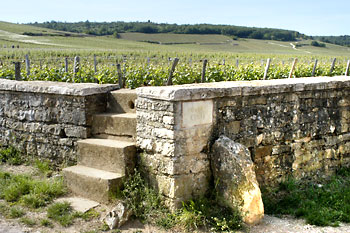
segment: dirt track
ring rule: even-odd
[[[246,230],[240,232],[259,233],[339,233],[350,232],[350,224],[343,224],[339,227],[318,227],[305,224],[303,220],[298,220],[291,218],[283,218],[283,219],[270,216],[265,216],[264,220],[258,225]],[[45,230],[38,228],[29,228],[19,224],[15,221],[11,220],[4,220],[3,217],[0,221],[0,233],[14,233],[37,232],[48,232],[47,227]],[[163,231],[151,226],[143,225],[138,222],[132,221],[123,226],[121,232],[128,233],[137,231],[141,231],[146,233],[161,232],[166,232],[168,231]],[[65,230],[63,229],[53,229],[49,230],[49,232],[80,232],[74,230],[76,229],[70,227]]]

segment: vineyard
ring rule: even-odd
[[[52,54],[48,53],[35,53],[31,55],[27,65],[24,59],[24,54],[20,53],[5,54],[0,57],[0,78],[11,79],[15,79],[14,61],[20,61],[21,65],[21,79],[30,81],[37,80],[68,82],[93,82],[102,84],[107,83],[118,83],[118,77],[122,77],[125,81],[125,86],[129,88],[136,88],[142,86],[157,86],[166,85],[169,74],[173,61],[172,54],[157,54],[153,55],[145,53],[137,53],[116,55],[103,53],[93,56],[86,54],[81,54],[79,63],[74,63],[74,57],[80,54],[72,53],[68,54],[64,53],[58,53]],[[181,84],[198,83],[202,81],[203,65],[204,57],[206,57],[208,63],[205,69],[205,82],[211,82],[245,80],[259,80],[263,79],[268,55],[250,55],[230,56],[226,54],[178,54],[179,62],[174,71],[172,77],[172,83],[175,85]],[[333,68],[331,66],[334,59],[330,57],[315,57],[305,56],[299,58],[292,76],[295,77],[308,77],[313,76],[313,70],[315,66],[315,60],[317,59],[317,65],[314,71],[314,76],[327,76],[344,75],[346,70],[347,62],[347,58],[343,57],[337,58]],[[266,79],[275,79],[288,78],[294,58],[287,55],[273,55],[269,68],[266,75]],[[117,66],[121,67],[118,72]]]

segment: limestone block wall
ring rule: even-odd
[[[207,150],[208,140],[210,136],[212,128],[212,124],[208,122],[200,125],[191,125],[192,121],[185,122],[181,117],[184,107],[186,108],[186,103],[145,98],[139,96],[136,102],[137,114],[137,146],[143,149],[143,153],[140,154],[141,166],[145,169],[151,183],[155,187],[164,195],[168,206],[173,207],[179,207],[182,201],[187,200],[194,196],[199,196],[206,191],[210,177],[209,160],[207,154],[202,152]],[[207,115],[212,118],[211,114]]]
[[[208,189],[208,182],[211,178],[209,160],[208,156],[212,143],[222,134],[248,147],[254,161],[257,178],[260,184],[270,186],[275,184],[290,175],[300,179],[328,176],[341,166],[350,164],[350,79],[346,77],[318,77],[314,78],[286,79],[262,81],[209,83],[203,84],[163,87],[147,87],[138,89],[137,114],[137,144],[143,150],[142,159],[143,165],[149,172],[153,185],[159,189],[167,199],[170,206],[179,206],[180,201],[202,194]]]
[[[78,84],[34,81],[30,82],[8,80],[0,79],[0,146],[14,145],[28,156],[35,156],[51,160],[54,164],[71,163],[76,161],[76,142],[77,140],[89,137],[92,119],[92,115],[101,112],[105,111],[107,103],[107,92],[118,88],[118,85]]]

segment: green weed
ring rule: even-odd
[[[243,228],[242,218],[238,210],[235,210],[225,207],[218,205],[215,195],[213,196],[203,197],[193,201],[192,200],[188,202],[183,204],[183,208],[179,210],[176,215],[176,222],[187,230],[191,230],[203,227],[215,232],[227,231],[230,232],[239,229]]]
[[[135,174],[129,177],[125,183],[124,188],[121,192],[124,199],[127,204],[132,210],[135,216],[136,217],[143,221],[148,221],[154,217],[159,215],[163,213],[164,208],[159,208],[163,205],[160,197],[158,193],[157,193],[151,188],[147,185],[139,172],[135,170]]]
[[[5,203],[0,203],[0,215],[6,216],[9,211],[9,206]]]
[[[25,161],[22,155],[19,150],[12,146],[9,146],[4,148],[0,147],[0,162],[5,163],[7,163],[11,165],[19,165],[24,163]]]
[[[170,229],[176,226],[179,226],[187,230],[191,230],[203,227],[210,229],[212,231],[232,231],[242,228],[242,219],[238,211],[223,207],[217,204],[215,193],[210,193],[206,196],[184,203],[182,208],[173,214],[165,207],[159,194],[147,185],[139,172],[136,169],[134,175],[129,177],[124,186],[122,193],[126,202],[133,211],[135,216],[145,222],[154,223],[159,226],[166,229]]]
[[[37,224],[35,220],[31,218],[26,217],[22,217],[20,220],[20,222],[24,224],[29,227],[32,227],[36,225]]]
[[[29,193],[31,189],[32,185],[32,181],[28,176],[22,175],[10,175],[11,178],[6,180],[9,182],[4,182],[5,187],[3,187],[2,194],[4,199],[9,202],[14,202],[18,201],[21,197]]]
[[[41,219],[40,221],[40,225],[46,227],[52,228],[53,226],[53,225],[51,221],[47,219]]]
[[[90,209],[90,210],[84,213],[79,213],[79,217],[86,221],[89,221],[95,218],[96,218],[100,217],[100,213],[98,212],[94,209]]]
[[[58,222],[63,226],[66,227],[72,225],[73,223],[74,217],[75,219],[74,213],[72,208],[68,202],[65,202],[61,203],[55,203],[48,207],[47,212],[47,217],[54,220]]]
[[[319,226],[338,226],[340,222],[350,223],[350,180],[348,179],[350,175],[350,168],[343,168],[338,171],[336,175],[327,180],[322,180],[322,182],[318,184],[311,182],[303,182],[292,179],[288,179],[280,184],[276,189],[263,189],[263,198],[265,210],[265,213],[279,215],[291,215],[296,217],[305,219],[307,223]]]
[[[40,173],[46,176],[50,176],[52,173],[52,169],[50,165],[50,161],[45,160],[41,160],[37,159],[34,162],[34,166],[38,169]]]
[[[19,218],[25,215],[25,214],[24,210],[18,207],[11,207],[8,212],[8,213],[7,217],[12,218]]]

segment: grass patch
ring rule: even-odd
[[[277,188],[268,190],[263,188],[263,199],[266,214],[283,215],[291,215],[296,217],[305,219],[308,224],[320,226],[338,226],[340,222],[350,223],[350,168],[342,168],[333,177],[318,184],[310,182],[301,182],[293,179],[289,179],[279,184]]]
[[[52,228],[53,227],[53,223],[48,219],[41,219],[40,221],[40,225],[46,227]]]
[[[206,196],[184,203],[182,208],[174,213],[170,212],[164,205],[160,196],[157,192],[148,186],[138,171],[135,169],[135,174],[129,177],[125,183],[124,188],[121,192],[125,201],[133,211],[135,217],[139,218],[141,221],[155,224],[166,229],[170,229],[176,226],[189,231],[202,227],[203,227],[212,231],[233,231],[242,228],[242,219],[238,211],[234,210],[218,205],[215,192],[209,193]]]
[[[58,202],[49,206],[47,210],[47,217],[61,224],[62,226],[67,227],[73,224],[74,223],[74,219],[79,218],[81,218],[85,220],[85,221],[89,221],[100,216],[100,215],[97,211],[93,209],[88,211],[85,213],[78,212],[74,211],[69,202]]]
[[[34,162],[34,167],[36,167],[38,169],[40,173],[48,177],[49,176],[51,176],[53,171],[52,172],[52,168],[50,164],[50,161],[46,160],[42,160],[36,159]]]
[[[15,207],[11,207],[8,212],[7,217],[12,218],[19,218],[25,215],[25,211],[22,209],[18,207],[14,206]]]
[[[38,208],[46,205],[52,202],[53,199],[63,195],[66,191],[62,179],[40,180],[33,179],[32,177],[25,175],[18,175],[12,174],[5,172],[0,172],[0,198],[12,203],[19,202],[23,203],[26,206],[33,208]]]
[[[74,212],[71,206],[68,202],[63,202],[61,203],[55,203],[48,207],[47,212],[47,217],[58,222],[63,226],[66,227],[72,225],[75,217]]]
[[[37,224],[35,220],[31,218],[26,217],[22,217],[20,220],[20,222],[24,224],[29,227],[32,227],[36,225]]]

